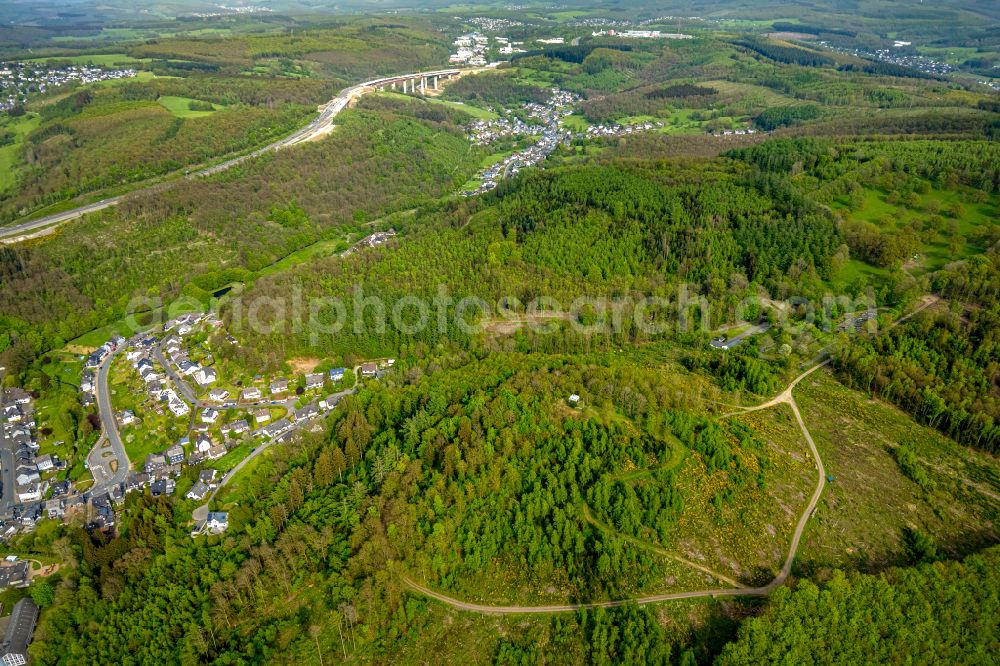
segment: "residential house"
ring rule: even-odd
[[[258,432],[264,437],[270,439],[275,439],[291,430],[293,426],[287,418],[283,418],[263,428]]]
[[[373,362],[364,363],[361,367],[361,371],[362,375],[366,377],[370,377],[376,375],[377,371],[377,364]]]
[[[324,384],[324,377],[322,373],[314,373],[310,374],[307,374],[305,378],[305,390],[313,390],[322,388]]]
[[[328,374],[329,377],[332,382],[336,382],[342,380],[344,377],[346,372],[346,368],[335,368],[330,370]]]
[[[166,467],[168,463],[167,458],[162,454],[154,454],[156,453],[147,455],[144,466],[144,469],[147,474],[152,474]]]
[[[196,451],[202,453],[207,453],[212,447],[212,439],[206,434],[202,434],[196,437],[194,446]]]
[[[41,472],[47,471],[54,468],[55,465],[51,454],[46,454],[35,459],[36,466],[38,471]]]
[[[223,389],[212,389],[208,394],[209,400],[216,402],[222,402],[226,400],[229,396],[229,392]]]
[[[339,401],[340,397],[335,394],[331,394],[319,402],[320,409],[326,410],[330,410],[334,408]]]
[[[210,488],[199,479],[186,494],[186,498],[199,501],[209,494]]]
[[[285,379],[278,379],[271,382],[270,387],[270,391],[272,395],[282,394],[287,392],[289,387],[289,382]]]
[[[174,492],[176,485],[175,480],[168,478],[155,481],[150,485],[150,488],[152,496],[170,495]]]
[[[181,399],[177,395],[173,390],[167,390],[162,393],[161,399],[164,399],[167,403],[170,410],[175,416],[179,417],[187,415],[190,411],[190,407]]]
[[[221,445],[215,445],[209,449],[205,455],[206,458],[210,460],[214,460],[218,459],[222,457],[226,454],[227,450],[225,446]]]
[[[242,400],[247,401],[253,401],[258,400],[262,397],[262,393],[259,387],[248,387],[243,389],[241,396]]]
[[[193,362],[189,360],[185,360],[180,363],[178,367],[181,374],[185,376],[189,376],[193,375],[198,372],[202,368],[198,364]]]
[[[3,416],[9,423],[17,423],[22,421],[23,417],[23,413],[19,406],[15,404],[11,404],[9,405],[4,405],[3,412]]]
[[[17,588],[21,588],[28,587],[30,578],[29,573],[30,562],[26,560],[21,560],[11,564],[0,566],[0,589]]]
[[[31,403],[31,395],[23,389],[19,387],[13,387],[6,390],[6,394],[5,401],[20,405],[26,405]]]
[[[201,367],[195,374],[195,380],[199,385],[204,386],[213,383],[217,380],[217,373],[213,368],[205,367]]]
[[[126,426],[131,425],[137,422],[137,418],[135,414],[132,410],[124,410],[119,414],[118,419],[121,425]]]
[[[83,392],[93,392],[95,388],[94,381],[94,373],[86,369],[81,376],[80,391]]]
[[[234,434],[238,435],[248,431],[249,427],[247,420],[241,419],[222,425],[221,430],[223,435]]]
[[[150,483],[150,478],[149,474],[142,472],[138,473],[132,473],[126,478],[125,489],[126,493],[137,490],[141,490]]]
[[[60,518],[64,515],[65,511],[62,500],[57,498],[53,498],[45,502],[45,508],[48,518],[53,519]]]
[[[320,413],[316,404],[308,404],[295,412],[294,417],[296,422],[306,421],[316,417]]]
[[[216,422],[219,417],[220,412],[210,407],[206,407],[201,413],[201,420],[206,423],[213,424]]]
[[[17,485],[26,485],[40,480],[40,475],[35,464],[23,464],[18,464],[15,471],[17,475],[15,478]]]
[[[181,351],[182,347],[179,339],[175,337],[171,337],[163,342],[163,348],[166,353],[172,357]]]
[[[267,409],[257,409],[250,412],[255,422],[258,426],[271,420],[271,416],[270,411]]]
[[[167,459],[170,464],[177,464],[183,462],[185,457],[184,450],[180,445],[175,445],[166,450],[166,455]]]
[[[225,532],[228,527],[228,514],[225,512],[209,512],[206,522],[206,528],[208,531],[216,534]]]
[[[199,475],[199,481],[204,483],[211,488],[215,488],[216,484],[215,480],[217,475],[217,470],[211,468],[202,470]]]

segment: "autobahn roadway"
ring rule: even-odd
[[[454,69],[444,69],[375,79],[356,84],[345,89],[321,108],[319,115],[305,126],[290,135],[249,153],[188,174],[187,178],[207,176],[229,169],[247,160],[321,136],[328,131],[334,118],[353,101],[364,94],[375,90],[379,87],[404,80],[460,74],[462,70]],[[18,224],[0,228],[0,238],[13,242],[20,236],[24,236],[121,203],[128,196],[164,187],[164,182],[124,194]]]

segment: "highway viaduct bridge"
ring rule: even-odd
[[[224,171],[238,164],[266,153],[323,137],[333,129],[333,120],[338,114],[363,95],[374,91],[395,90],[413,94],[437,90],[443,81],[450,80],[463,74],[482,71],[491,67],[473,69],[444,69],[379,78],[359,83],[344,89],[334,98],[319,108],[319,115],[305,126],[290,135],[243,155],[188,173],[187,178],[204,177]],[[115,196],[68,210],[17,224],[0,228],[0,244],[14,243],[50,232],[58,225],[102,209],[117,205],[127,197],[140,192],[147,192],[166,187],[170,184],[165,182],[135,190],[128,194]]]

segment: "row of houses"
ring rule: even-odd
[[[112,353],[125,343],[125,339],[121,335],[116,335],[92,352],[87,358],[85,364],[85,368],[91,370],[99,368],[108,357]]]
[[[4,390],[2,405],[3,421],[2,425],[4,442],[11,454],[15,487],[14,495],[17,502],[22,503],[39,502],[48,490],[51,473],[67,468],[66,462],[51,454],[39,455],[40,446],[36,437],[36,425],[34,405],[31,394],[20,388],[14,387]]]
[[[347,369],[342,367],[330,370],[325,373],[306,373],[305,378],[304,390],[309,391],[322,389],[328,380],[333,383],[343,380]],[[290,392],[290,380],[282,378],[270,381],[267,390],[272,398],[283,398]],[[264,398],[264,388],[256,386],[250,386],[243,389],[240,394],[240,399],[244,402],[257,402]],[[228,391],[220,390],[214,394],[210,391],[209,398],[216,402],[224,402],[229,396]]]

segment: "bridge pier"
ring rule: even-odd
[[[426,77],[421,77],[420,84],[420,91],[422,95],[425,94],[426,84]]]
[[[438,76],[434,76],[432,80],[432,85],[434,90],[438,90]]]

